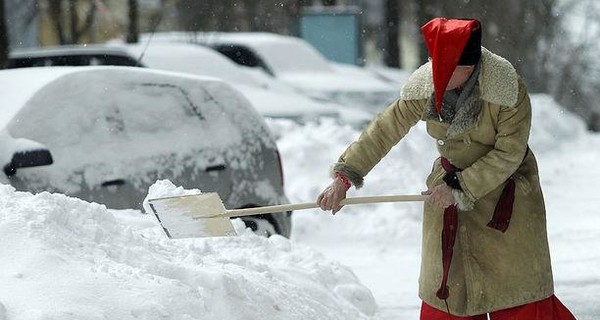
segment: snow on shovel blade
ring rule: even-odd
[[[153,199],[148,200],[149,205],[168,237],[172,239],[197,237],[232,236],[237,235],[228,216],[224,216],[226,210],[220,198],[217,193],[206,193],[201,194],[178,196]]]

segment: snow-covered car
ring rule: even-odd
[[[245,95],[262,115],[271,118],[285,118],[301,122],[314,121],[324,117],[333,118],[340,122],[358,127],[363,127],[371,120],[372,115],[366,111],[355,109],[350,109],[336,103],[324,101],[316,101],[302,94],[298,93],[296,89],[276,81],[262,73],[253,72],[236,64],[222,55],[211,49],[201,46],[183,43],[153,43],[148,44],[130,45],[123,46],[133,55],[142,57],[140,63],[144,66],[151,68],[178,72],[182,72],[221,78],[233,85]]]
[[[284,191],[282,167],[275,141],[263,119],[244,96],[230,85],[218,79],[131,67],[61,67],[27,68],[0,71],[0,90],[3,100],[0,116],[0,160],[3,171],[0,175],[0,182],[10,184],[18,190],[33,192],[47,191],[60,193],[103,204],[110,208],[119,209],[127,208],[140,209],[149,187],[157,180],[166,179],[184,188],[197,188],[204,192],[217,192],[228,209],[287,203]],[[262,233],[290,235],[290,211],[245,219],[246,224]]]
[[[373,113],[380,111],[399,96],[400,87],[396,84],[385,80],[374,72],[364,69],[357,68],[349,72],[335,66],[306,41],[300,38],[269,33],[251,33],[239,32],[231,33],[221,32],[199,33],[173,32],[153,34],[152,41],[159,42],[183,42],[199,44],[208,46],[218,51],[240,65],[261,70],[265,73],[297,89],[306,95],[315,99],[332,101],[347,107],[358,107]],[[149,39],[151,35],[142,35],[143,42]]]
[[[222,55],[211,49],[196,45],[186,44],[170,44],[149,42],[149,44],[129,45],[120,44],[102,45],[70,46],[20,50],[12,52],[9,57],[9,67],[14,68],[41,66],[70,65],[74,66],[89,65],[114,65],[135,66],[221,78],[230,83],[247,97],[260,114],[265,117],[290,119],[301,123],[319,120],[326,117],[358,127],[363,127],[371,120],[371,114],[360,110],[350,110],[334,103],[315,101],[299,93],[294,89],[260,73],[253,72],[234,63]]]

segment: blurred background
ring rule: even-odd
[[[303,38],[330,60],[360,66],[386,66],[411,72],[427,59],[427,52],[421,38],[419,27],[434,16],[480,19],[483,25],[483,45],[512,62],[524,77],[532,93],[548,93],[558,102],[583,118],[591,131],[600,131],[600,74],[597,60],[599,28],[600,0],[513,0],[497,1],[475,0],[217,0],[0,0],[0,66],[5,67],[9,51],[16,49],[73,44],[102,43],[119,38],[128,43],[140,42],[140,34],[171,31],[202,31],[251,32],[264,31]]]

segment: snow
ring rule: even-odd
[[[0,79],[0,85],[2,88],[3,100],[2,115],[0,118],[0,127],[4,127],[8,121],[12,118],[35,92],[49,83],[73,71],[67,68],[54,72],[40,72],[37,70],[20,70],[17,72],[7,71],[3,71],[3,75]]]
[[[366,314],[374,314],[375,304],[370,291],[359,283],[350,269],[337,263],[326,261],[323,256],[306,246],[294,243],[280,236],[259,237],[248,231],[237,237],[171,241],[166,239],[152,216],[133,211],[108,211],[104,206],[45,192],[35,195],[15,191],[4,184],[0,189],[0,222],[2,269],[0,276],[1,287],[11,289],[0,291],[0,301],[7,309],[7,318],[28,320],[43,319],[279,319],[282,315],[287,319],[304,319],[327,315],[332,319],[366,319]]]
[[[276,235],[269,238],[259,237],[244,229],[241,220],[232,220],[240,236],[234,237],[168,240],[153,216],[134,210],[109,210],[102,205],[48,192],[33,194],[15,191],[12,186],[0,185],[0,320],[99,319],[217,319],[221,320],[330,319],[417,319],[420,302],[416,294],[420,255],[421,203],[377,204],[345,207],[337,216],[317,210],[296,211],[291,240]],[[593,178],[600,174],[598,167],[600,137],[586,132],[582,121],[564,111],[546,95],[534,95],[532,99],[534,114],[531,147],[539,159],[541,180],[547,201],[549,235],[557,295],[580,320],[597,319],[600,314],[600,249],[600,217],[597,213],[600,203]],[[330,182],[328,169],[347,145],[360,135],[356,129],[327,120],[303,125],[285,120],[270,120],[269,124],[275,135],[283,159],[287,194],[292,202],[314,201],[319,192]],[[425,177],[436,154],[433,140],[427,135],[423,124],[418,124],[365,179],[365,187],[359,191],[352,190],[349,195],[416,194],[423,190]],[[148,190],[148,197],[199,193],[160,180]]]

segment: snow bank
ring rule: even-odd
[[[583,136],[586,132],[586,126],[584,120],[560,106],[552,97],[546,94],[536,94],[531,96],[532,112],[532,127],[530,139],[530,145],[535,152],[542,153],[554,150],[564,143],[569,143]]]
[[[35,195],[16,191],[10,186],[0,185],[0,255],[1,259],[0,289],[0,319],[21,320],[54,319],[308,319],[364,319],[375,312],[376,306],[371,292],[359,282],[351,270],[337,263],[329,262],[310,249],[278,236],[263,238],[246,231],[239,237],[168,241],[152,216],[135,211],[109,211],[104,206],[46,192]],[[156,189],[169,188],[163,184]]]

